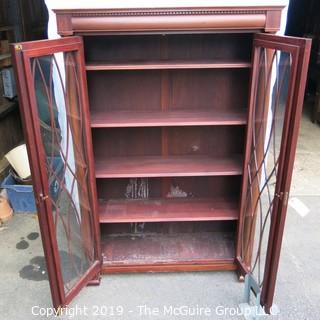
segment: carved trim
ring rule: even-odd
[[[142,8],[118,8],[84,9],[54,9],[57,16],[58,31],[62,36],[85,33],[149,32],[187,30],[191,31],[198,30],[248,30],[263,30],[271,32],[278,29],[280,25],[278,19],[284,6],[252,6],[238,7],[208,7]],[[266,22],[268,16],[268,24]]]
[[[140,11],[115,11],[93,12],[72,12],[72,17],[95,17],[100,16],[98,17],[111,16],[158,16],[167,15],[171,16],[178,15],[219,15],[223,14],[224,15],[247,14],[265,14],[267,10],[196,10],[198,11],[192,10],[176,10],[160,11],[156,10],[152,11],[144,11],[138,10]]]
[[[66,13],[70,14],[75,17],[85,17],[108,16],[143,16],[180,15],[226,15],[249,14],[264,14],[268,11],[274,11],[272,10],[280,11],[285,7],[278,5],[276,6],[257,6],[235,7],[187,7],[183,8],[179,7],[165,8],[123,8],[79,9],[54,9],[53,11],[58,14],[62,14]]]

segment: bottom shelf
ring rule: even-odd
[[[150,231],[137,233],[103,233],[102,238],[103,272],[109,273],[116,272],[176,271],[203,270],[231,270],[235,269],[234,262],[235,252],[234,243],[235,239],[234,232],[230,231],[216,231],[198,230],[191,232],[185,232],[176,230],[172,231],[174,228],[168,227],[169,232],[154,232]],[[139,228],[143,230],[145,224],[140,224]]]

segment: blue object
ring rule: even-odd
[[[32,185],[18,185],[15,180],[11,173],[2,181],[1,188],[6,188],[7,192],[10,203],[15,213],[27,213],[25,212],[33,213],[37,211],[36,208],[34,196],[33,189]]]

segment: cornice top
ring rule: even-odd
[[[59,34],[64,36],[76,34],[92,33],[151,32],[174,31],[202,31],[225,30],[264,30],[267,32],[275,32],[279,29],[282,6],[278,5],[275,6],[247,6],[205,7],[149,8],[89,9],[56,9],[58,29]]]
[[[183,15],[225,15],[254,14],[263,14],[267,11],[277,10],[281,10],[284,6],[279,5],[277,6],[268,6],[264,7],[260,6],[218,7],[200,7],[178,8],[127,8],[111,9],[107,8],[95,9],[54,9],[53,11],[57,14],[68,14],[75,17],[83,17],[124,16],[160,16],[164,15],[168,16]]]

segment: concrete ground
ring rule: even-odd
[[[244,287],[237,280],[234,272],[201,272],[197,273],[147,274],[112,275],[104,276],[99,287],[85,287],[70,306],[69,313],[60,319],[227,319],[244,319],[240,315],[232,316],[233,311],[241,312],[237,307],[242,301]],[[304,114],[299,141],[291,197],[300,199],[311,210],[305,217],[291,207],[289,207],[275,298],[275,302],[280,309],[280,315],[273,319],[319,319],[320,283],[320,170],[320,126],[310,122],[308,114]],[[51,299],[48,282],[46,278],[45,267],[37,217],[33,215],[16,215],[5,227],[0,229],[0,253],[1,257],[0,270],[0,319],[6,320],[49,319],[55,318],[31,314],[32,310],[36,314],[51,306]],[[148,316],[151,308],[169,306],[210,307],[211,316],[164,316],[161,308],[160,315]],[[122,316],[111,316],[112,306],[115,312],[123,312]],[[77,316],[73,317],[71,313],[77,307]],[[88,315],[80,316],[80,311]],[[106,311],[110,316],[102,316]]]

